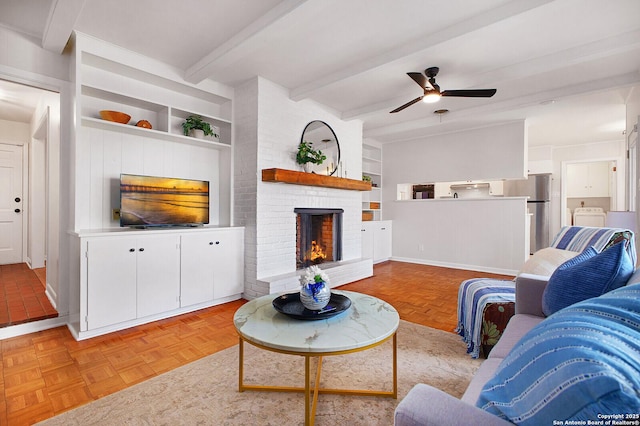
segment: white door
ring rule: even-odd
[[[23,221],[22,166],[22,146],[0,144],[0,264],[10,264],[22,262],[22,227]]]

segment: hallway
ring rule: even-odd
[[[19,264],[0,265],[0,328],[48,318],[56,318],[58,314],[51,304],[45,294],[45,268],[32,270],[24,263]]]

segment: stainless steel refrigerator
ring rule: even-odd
[[[527,207],[531,217],[530,242],[530,253],[532,254],[538,250],[548,247],[550,243],[549,226],[550,206],[551,184],[551,174],[538,174],[534,175],[529,175],[527,180],[504,181],[504,196],[528,196]]]

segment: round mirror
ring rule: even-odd
[[[317,174],[329,175],[333,175],[336,171],[340,162],[340,149],[338,141],[334,131],[329,125],[322,121],[316,120],[307,124],[303,132],[301,141],[311,142],[313,149],[320,150],[326,157],[322,164],[310,164],[311,171]]]

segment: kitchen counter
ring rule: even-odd
[[[530,197],[524,196],[509,197],[499,196],[486,197],[472,198],[456,198],[450,196],[444,197],[429,199],[419,199],[397,200],[394,201],[405,203],[406,202],[435,202],[442,201],[446,202],[455,201],[466,201],[464,202],[473,201],[478,201],[515,200],[526,200]]]

